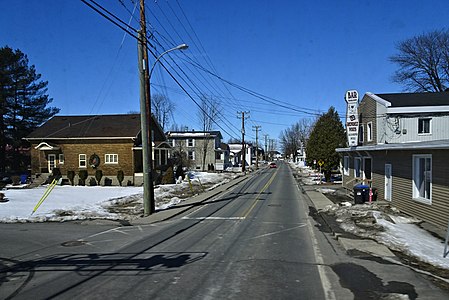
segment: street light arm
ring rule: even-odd
[[[175,47],[165,51],[158,56],[157,57],[152,66],[149,73],[149,78],[151,78],[152,73],[156,65],[164,55],[172,51],[179,50],[185,50],[189,47],[188,46],[187,44],[181,44]]]

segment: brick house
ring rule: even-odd
[[[116,115],[55,116],[38,128],[25,138],[31,145],[31,174],[33,179],[40,178],[46,179],[56,167],[60,169],[63,178],[67,178],[67,171],[75,171],[75,183],[78,183],[78,175],[80,170],[87,170],[89,177],[94,177],[96,170],[101,170],[103,174],[102,184],[118,185],[117,173],[120,169],[124,174],[123,184],[141,185],[143,180],[143,176],[140,116],[139,114],[124,114]],[[165,136],[159,124],[152,118],[151,124],[153,140],[153,168],[163,165],[168,163],[169,147],[165,140]]]
[[[354,146],[335,149],[342,155],[343,177],[343,186],[351,190],[356,183],[364,183],[378,190],[378,199],[387,201],[404,212],[423,220],[445,228],[449,220],[449,166],[448,162],[449,152],[449,91],[440,93],[414,93],[380,94],[366,93],[361,101],[357,105],[358,124],[359,128],[357,138],[353,137]],[[356,124],[348,120],[347,128]]]

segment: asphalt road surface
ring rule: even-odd
[[[306,196],[301,193],[287,165],[281,163],[277,169],[264,169],[228,191],[197,206],[185,214],[164,222],[139,226],[118,226],[112,223],[99,225],[92,222],[88,225],[78,222],[30,224],[0,224],[0,299],[285,299],[378,299],[358,290],[363,286],[363,290],[370,289],[371,285],[383,292],[387,290],[384,283],[372,271],[386,267],[381,264],[370,261],[368,267],[342,260],[341,252],[331,239],[326,239],[311,222]],[[389,281],[387,288],[398,289],[412,296],[416,295],[415,287],[407,283]],[[422,289],[429,290],[433,287],[425,283]],[[392,271],[386,268],[386,273],[390,275],[398,271]],[[415,273],[407,271],[410,277],[415,279]],[[323,257],[334,263],[324,262]]]

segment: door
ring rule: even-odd
[[[385,194],[384,196],[385,200],[390,201],[391,201],[392,197],[392,165],[390,164],[385,164]]]
[[[49,172],[52,172],[53,170],[56,166],[56,154],[48,154],[48,168]]]

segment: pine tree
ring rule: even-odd
[[[344,147],[346,144],[346,139],[343,125],[334,107],[330,107],[327,113],[320,116],[313,128],[308,141],[306,150],[307,162],[309,165],[313,165],[314,160],[318,163],[320,160],[324,163],[321,168],[321,169],[328,181],[331,175],[331,171],[339,166],[340,158],[335,149],[339,147]]]
[[[41,81],[41,74],[37,73],[34,65],[29,66],[29,62],[27,56],[19,50],[14,50],[7,46],[0,48],[0,161],[0,171],[5,171],[6,167],[14,170],[18,170],[25,167],[29,164],[26,157],[21,155],[19,149],[25,145],[22,139],[44,122],[59,112],[59,109],[54,107],[46,107],[52,102],[47,93],[47,89],[48,81]]]

